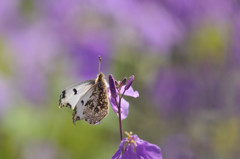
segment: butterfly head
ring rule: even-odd
[[[100,72],[97,77],[96,82],[97,83],[98,82],[105,81],[105,79],[103,78],[105,78],[103,73],[101,72]]]

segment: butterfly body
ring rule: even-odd
[[[84,120],[88,122],[90,124],[98,124],[108,113],[108,103],[107,88],[107,84],[103,73],[99,73],[96,80],[89,80],[68,88],[62,92],[60,96],[59,103],[59,107],[69,107],[73,109],[73,114],[72,118],[73,120],[74,125],[77,120]]]

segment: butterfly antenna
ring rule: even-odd
[[[101,57],[99,55],[99,73],[100,73],[101,61]]]

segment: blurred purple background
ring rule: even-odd
[[[240,0],[204,0],[200,1],[192,0],[140,0],[120,1],[104,0],[100,1],[92,0],[2,0],[0,4],[0,158],[8,159],[21,158],[25,159],[37,158],[41,159],[70,158],[110,158],[115,152],[119,146],[118,135],[117,118],[112,111],[108,117],[98,126],[90,126],[83,122],[79,122],[75,127],[71,122],[71,110],[58,110],[58,100],[61,90],[74,83],[89,79],[96,78],[98,71],[98,56],[102,56],[102,65],[101,70],[107,77],[111,72],[118,81],[135,74],[134,88],[139,91],[140,97],[136,99],[127,99],[130,103],[130,110],[128,118],[124,120],[124,130],[136,133],[142,138],[161,147],[164,159],[236,159],[240,158],[239,148],[240,144],[240,33]]]

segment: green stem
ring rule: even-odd
[[[115,101],[118,108],[118,112],[119,122],[120,134],[120,138],[122,141],[123,137],[122,128],[121,115],[121,111],[120,107],[121,109],[120,104],[120,99],[122,98],[119,98],[119,104],[116,99],[115,97]],[[119,95],[119,97],[120,97],[120,96]]]
[[[120,133],[120,138],[122,141],[123,137],[122,125],[121,114],[121,100],[123,96],[124,92],[125,94],[125,89],[122,95],[120,93],[120,88],[118,91],[119,98],[119,102],[118,104],[116,97],[115,100],[116,104],[118,108],[119,123]]]

